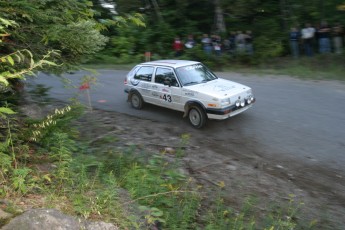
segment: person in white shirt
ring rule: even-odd
[[[310,23],[306,23],[304,28],[301,31],[301,36],[304,49],[305,54],[308,56],[313,56],[313,42],[315,35],[315,28],[312,27]]]

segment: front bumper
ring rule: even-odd
[[[236,115],[243,112],[251,107],[256,101],[255,97],[251,102],[252,103],[245,102],[245,104],[243,106],[239,105],[240,106],[232,105],[231,106],[224,108],[220,109],[208,108],[205,110],[207,115],[209,119],[213,119],[222,120]]]

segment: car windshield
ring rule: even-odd
[[[200,63],[196,64],[180,67],[176,69],[177,74],[180,81],[183,86],[186,86],[190,85],[203,83],[217,79],[217,77],[209,70],[203,65]]]

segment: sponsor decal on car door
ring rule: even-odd
[[[156,71],[155,78],[154,82],[156,83],[152,85],[152,94],[156,97],[157,103],[158,105],[166,107],[180,110],[181,98],[181,89],[180,85],[177,80],[172,69],[168,68],[166,68],[158,67]]]

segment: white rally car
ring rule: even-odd
[[[127,75],[125,81],[125,92],[128,93],[128,100],[135,109],[141,109],[145,102],[179,111],[184,112],[184,116],[187,116],[192,126],[199,128],[203,127],[208,119],[213,119],[222,120],[238,114],[246,110],[252,106],[255,101],[251,88],[247,86],[231,81],[219,78],[200,62],[181,60],[161,60],[143,63],[136,65]]]

